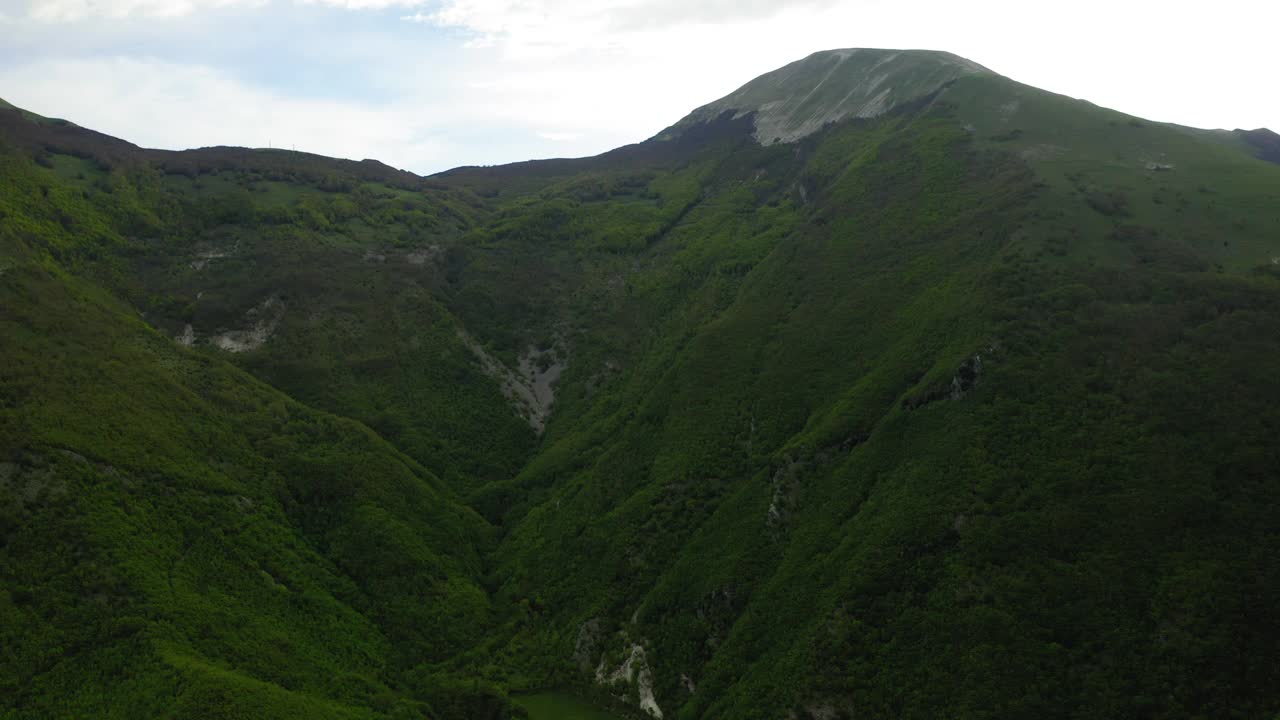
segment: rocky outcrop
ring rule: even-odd
[[[977,384],[983,369],[983,353],[975,353],[961,363],[951,378],[947,381],[935,383],[903,400],[903,407],[910,411],[940,400],[958,400],[964,398]],[[995,351],[995,345],[987,349],[988,356]]]
[[[412,265],[424,265],[442,255],[443,251],[442,247],[437,244],[433,244],[410,251],[405,255],[406,262]]]
[[[189,261],[188,266],[193,270],[200,271],[206,268],[212,261],[229,257],[233,255],[235,248],[217,248],[197,253],[193,259]]]
[[[284,315],[285,309],[285,301],[273,295],[248,311],[245,318],[249,325],[245,328],[226,331],[213,337],[211,341],[215,346],[232,353],[247,352],[261,347],[274,333]]]
[[[638,644],[632,644],[623,661],[616,668],[610,669],[606,657],[602,657],[596,671],[596,682],[607,687],[623,684],[636,686],[639,708],[656,720],[662,720],[664,715],[657,703],[653,688],[653,677],[644,648]]]
[[[502,391],[517,413],[529,423],[536,433],[541,434],[544,430],[555,399],[554,386],[567,365],[562,352],[554,348],[540,349],[530,345],[520,357],[518,369],[512,369],[491,354],[471,336],[460,330],[459,337],[478,359],[486,373],[499,382]]]
[[[797,484],[800,476],[807,466],[806,462],[792,458],[787,458],[785,462],[775,470],[771,477],[772,493],[769,506],[766,512],[766,525],[772,530],[781,529],[786,523],[793,502]]]

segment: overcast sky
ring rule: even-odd
[[[952,51],[1023,82],[1156,120],[1206,127],[1280,127],[1280,96],[1275,92],[1280,1],[1088,0],[1048,3],[1019,0],[800,0],[793,2],[758,0],[80,0],[0,0],[0,98],[44,115],[59,117],[147,146],[174,149],[218,144],[285,147],[356,159],[370,157],[423,174],[463,164],[492,164],[544,157],[589,155],[652,136],[695,107],[726,94],[753,77],[817,50],[844,47],[930,48]]]

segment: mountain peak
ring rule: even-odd
[[[1259,158],[1273,163],[1280,164],[1280,135],[1264,127],[1252,130],[1235,130],[1236,134],[1240,135],[1251,148],[1254,154]]]
[[[903,104],[934,93],[955,79],[969,75],[992,73],[987,68],[954,54],[939,51],[851,48],[821,51],[756,78],[725,97],[699,108],[657,137],[661,140],[677,138],[689,127],[712,120],[731,110],[737,119],[754,112],[755,138],[762,144],[795,141],[821,129],[826,124],[852,117],[870,118],[880,116]]]

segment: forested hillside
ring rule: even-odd
[[[590,158],[462,168],[425,179],[390,167],[273,150],[148,151],[65,122],[0,107],[0,653],[0,717],[508,717],[524,714],[511,695],[559,687],[644,718],[1273,717],[1280,711],[1280,374],[1280,174],[1265,132],[1206,131],[1154,123],[1022,85],[950,54],[866,51],[822,52],[750,83],[644,142]]]

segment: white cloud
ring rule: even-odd
[[[1218,13],[1201,13],[1184,4],[1143,0],[1077,0],[1070,12],[1046,13],[1012,0],[920,0],[910,5],[888,0],[599,0],[589,3],[560,0],[156,0],[0,0],[0,10],[18,19],[8,45],[0,41],[0,97],[147,145],[177,147],[218,143],[286,145],[350,157],[372,157],[421,172],[458,164],[514,161],[547,155],[592,154],[649,137],[697,106],[726,94],[757,75],[821,49],[840,47],[919,47],[950,50],[1019,80],[1143,116],[1201,126],[1280,126],[1276,103],[1266,92],[1274,62],[1267,32],[1280,21],[1280,5],[1220,0]],[[116,21],[56,24],[29,19],[41,13],[48,18],[109,17]],[[335,17],[333,7],[365,12]]]
[[[539,138],[554,142],[565,142],[577,140],[582,136],[578,133],[568,132],[560,132],[540,131],[536,133]]]
[[[70,22],[99,17],[116,19],[136,16],[165,18],[185,16],[199,10],[217,9],[235,5],[248,5],[261,4],[261,0],[32,0],[28,7],[28,17],[42,22]]]
[[[226,144],[257,147],[270,145],[354,159],[375,158],[397,165],[420,168],[439,165],[445,148],[434,136],[435,129],[424,125],[417,114],[405,108],[378,109],[345,102],[288,98],[244,85],[213,68],[125,58],[103,60],[56,60],[0,71],[0,87],[6,87],[11,103],[39,112],[63,116],[103,132],[152,147],[175,149]]]
[[[1220,0],[1211,14],[1196,4],[1158,0],[1078,0],[1068,9],[1031,6],[1016,0],[918,0],[912,4],[882,0],[600,0],[445,0],[431,9],[416,11],[412,19],[470,34],[469,46],[491,46],[510,83],[504,91],[523,98],[518,105],[549,123],[543,113],[568,114],[641,132],[638,125],[654,128],[768,70],[817,50],[839,47],[900,47],[951,50],[1025,82],[1151,118],[1209,127],[1280,125],[1279,105],[1266,92],[1275,63],[1269,34],[1280,21],[1280,5],[1260,0]],[[513,85],[518,83],[557,97],[551,104]]]
[[[379,10],[394,7],[409,7],[423,4],[424,0],[294,0],[301,5],[323,5],[342,8],[350,10]]]
[[[794,0],[788,3],[778,3],[773,0],[598,0],[591,2],[576,0],[444,0],[427,12],[420,10],[402,19],[462,30],[475,35],[469,45],[485,47],[502,44],[509,55],[524,57],[546,57],[588,50],[615,50],[629,46],[634,39],[679,26],[702,25],[724,26],[765,19],[784,13],[827,8],[835,4],[835,0]]]
[[[269,0],[30,0],[26,17],[43,22],[73,22],[97,18],[119,19],[124,18],[171,18],[187,16],[198,12],[216,10],[233,7],[258,7],[268,4]],[[351,10],[378,10],[394,7],[409,7],[423,4],[424,0],[293,0],[296,5],[317,5],[343,8]]]

